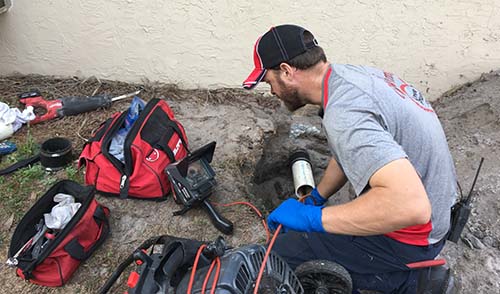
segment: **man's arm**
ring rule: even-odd
[[[335,159],[331,158],[329,163],[317,188],[318,191],[323,197],[328,198],[339,190],[344,186],[347,181],[347,179],[345,175]]]
[[[369,182],[371,189],[353,201],[340,205],[325,207],[322,211],[322,223],[325,230],[332,233],[352,235],[372,235],[388,233],[409,226],[428,223],[431,216],[431,205],[421,180],[411,163],[406,159],[398,159],[387,164],[373,174]]]

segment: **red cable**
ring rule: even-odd
[[[236,201],[238,202],[234,202],[225,204],[215,203],[211,203],[217,206],[221,206],[225,207],[237,205],[246,205],[253,209],[257,216],[262,219],[262,223],[266,232],[266,244],[269,243],[270,237],[270,232],[266,222],[265,219],[262,214],[255,206],[248,202],[240,201]]]
[[[192,290],[192,287],[194,282],[194,278],[195,274],[199,259],[202,253],[203,249],[207,247],[207,246],[208,245],[204,244],[200,246],[197,252],[193,266],[188,286],[187,293],[187,294],[191,294]]]
[[[211,263],[211,264],[206,274],[205,279],[202,286],[202,292],[200,293],[205,293],[206,289],[206,286],[211,275],[213,269],[216,263],[216,259],[214,259]]]
[[[316,205],[316,199],[315,201],[314,197],[312,197],[310,193],[305,195],[299,196],[298,201],[302,203],[304,203],[307,198],[311,198],[313,202],[314,205]]]
[[[277,228],[269,244],[262,262],[257,278],[254,290],[254,294],[258,294],[258,289],[260,285],[260,284],[267,261],[268,258],[275,241],[281,229],[282,225],[280,224]]]
[[[210,294],[214,294],[215,292],[215,291],[219,276],[221,267],[220,257],[216,257],[216,261],[217,265],[216,273],[212,284],[212,288]]]
[[[215,291],[220,273],[221,266],[220,257],[217,256],[212,262],[208,270],[203,283],[201,293],[205,293],[206,291],[206,286],[208,282],[212,272],[215,265],[217,265],[215,276],[213,281],[212,284],[211,294],[215,293]],[[191,273],[187,291],[187,294],[190,294],[192,291],[192,287],[194,282],[194,278],[199,259],[203,250],[206,246],[204,243],[198,250],[196,256]]]
[[[261,212],[253,205],[248,202],[237,201],[239,202],[235,202],[226,204],[213,203],[214,205],[226,207],[241,204],[246,205],[252,208],[254,211],[262,220],[263,225],[266,231],[266,243],[269,243],[257,277],[255,286],[254,290],[254,294],[258,294],[258,290],[270,253],[276,239],[282,227],[281,223],[277,228],[272,238],[269,242],[270,232],[267,223],[263,217]],[[220,270],[220,261],[219,257],[216,258],[217,264],[216,276],[213,282],[211,294],[215,293],[215,288],[218,278]],[[301,198],[303,199],[298,199],[303,203],[306,197]],[[213,262],[209,271],[211,273]],[[204,284],[208,279],[206,276]],[[201,291],[204,293],[204,290]]]
[[[268,227],[267,223],[265,219],[262,219],[262,222],[264,227],[266,231],[266,244],[268,244],[270,240],[270,231]]]

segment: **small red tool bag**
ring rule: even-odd
[[[109,152],[112,139],[124,125],[128,112],[116,113],[101,125],[85,145],[79,159],[79,166],[85,165],[86,169],[85,176],[85,182],[89,185],[94,185],[99,192],[105,195],[119,195],[121,199],[129,197],[143,199],[164,200],[170,191],[170,186],[167,176],[164,171],[167,165],[185,157],[188,153],[188,143],[185,131],[182,125],[174,118],[174,114],[166,101],[158,99],[152,99],[145,106],[127,134],[123,146],[124,163]]]
[[[50,188],[34,205],[24,216],[16,228],[11,241],[7,265],[18,268],[16,272],[19,276],[36,284],[54,287],[61,286],[67,282],[80,264],[85,260],[102,244],[109,233],[109,225],[108,221],[109,209],[99,204],[95,199],[95,189],[91,186],[82,186],[75,182],[68,180],[62,180]],[[60,193],[71,195],[80,206],[62,229],[58,230],[49,230],[44,222],[44,214],[50,213],[55,204],[54,196]]]

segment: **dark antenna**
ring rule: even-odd
[[[462,201],[460,200],[464,199],[463,192],[462,188],[459,182],[457,180],[457,185],[459,189],[460,195],[459,199],[457,200]]]
[[[484,157],[482,157],[480,161],[479,165],[474,178],[471,188],[467,197],[465,201],[465,205],[469,205],[471,201],[471,197],[472,195],[473,189],[475,185],[479,174],[484,160]]]

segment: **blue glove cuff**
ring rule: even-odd
[[[311,192],[311,196],[312,196],[315,202],[315,205],[320,206],[324,205],[327,201],[327,199],[321,196],[318,190],[317,191],[317,187],[315,187]]]
[[[317,232],[326,233],[322,223],[322,211],[323,207],[319,206],[309,206],[312,212],[307,215],[309,219],[310,225],[310,231],[313,232]]]

